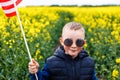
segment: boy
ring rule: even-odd
[[[85,43],[85,33],[84,29],[80,23],[74,22],[68,22],[63,28],[62,32],[62,36],[60,38],[60,42],[61,46],[56,49],[53,56],[49,57],[46,61],[44,67],[42,71],[40,71],[39,66],[39,65],[33,58],[32,61],[28,63],[30,64],[27,66],[29,66],[30,78],[32,80],[36,80],[36,79],[34,74],[36,73],[38,77],[39,80],[97,80],[97,77],[95,76],[94,61],[91,57],[89,57],[87,52],[85,50],[84,52],[83,46]]]

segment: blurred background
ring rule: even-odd
[[[42,69],[44,63],[47,57],[51,56],[56,48],[59,44],[59,37],[61,36],[61,32],[62,28],[67,22],[74,21],[81,23],[84,27],[86,31],[86,38],[87,42],[84,46],[84,48],[95,61],[97,77],[101,80],[120,80],[120,26],[120,0],[24,0],[18,5],[18,9],[20,17],[25,33],[30,50],[32,57],[37,61],[38,61],[41,66],[40,68]],[[6,17],[2,9],[0,7],[0,80],[29,80],[29,74],[28,67],[29,59],[20,28],[19,23],[16,16],[10,18]]]
[[[120,1],[118,0],[54,0],[48,1],[50,0],[43,0],[45,1],[41,0],[23,0],[21,4],[19,5],[22,6],[46,6],[57,5],[61,6],[64,5],[68,6],[66,5],[77,5],[75,6],[89,5],[95,6],[102,5],[120,5]]]

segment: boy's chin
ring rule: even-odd
[[[78,53],[68,53],[68,55],[69,55],[73,58],[77,57]]]

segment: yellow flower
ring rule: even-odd
[[[70,20],[68,19],[70,18],[65,18],[66,21]]]
[[[46,20],[45,25],[49,25],[50,24],[48,20],[47,22]]]
[[[97,57],[99,54],[99,52],[94,53],[96,54]]]
[[[40,50],[38,48],[36,51],[36,55],[37,57],[40,52]]]
[[[10,50],[12,47],[13,46],[9,46]]]
[[[116,61],[116,63],[120,63],[120,58],[117,58]]]
[[[89,27],[88,32],[92,32],[91,27],[90,29]]]
[[[115,35],[115,39],[118,40],[119,39],[119,35]]]
[[[39,47],[39,43],[36,43],[35,47],[38,48]]]
[[[39,59],[43,59],[43,56],[41,55],[40,54]]]
[[[107,56],[105,56],[103,54],[102,59],[103,59]]]
[[[8,44],[10,43],[6,41],[6,44]]]
[[[91,38],[90,41],[93,42],[94,40],[95,39]]]
[[[84,47],[87,48],[88,44],[86,43],[85,42]]]
[[[119,73],[117,69],[114,69],[112,73],[112,76],[116,78],[117,78]]]

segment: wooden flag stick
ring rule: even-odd
[[[25,33],[23,29],[22,25],[18,11],[14,0],[13,0],[15,9],[16,9],[16,13],[20,26],[20,27],[23,37],[27,50],[30,61],[32,61],[32,59],[29,48],[27,42],[25,35]],[[35,74],[36,80],[38,80],[37,74]]]

